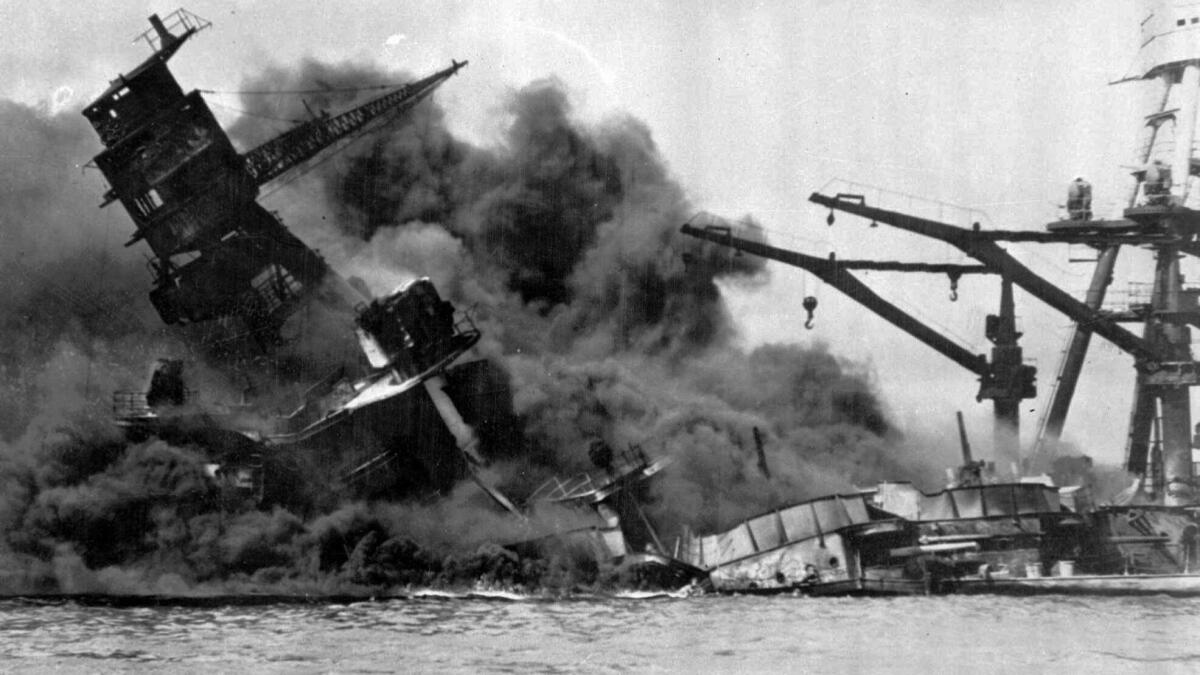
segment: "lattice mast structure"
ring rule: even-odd
[[[1189,324],[1196,323],[1196,293],[1184,289],[1178,263],[1182,255],[1196,255],[1195,238],[1199,220],[1192,190],[1200,165],[1196,158],[1197,103],[1200,98],[1200,3],[1167,1],[1150,4],[1141,24],[1141,41],[1135,64],[1123,81],[1152,80],[1160,91],[1157,106],[1145,116],[1142,141],[1136,159],[1137,168],[1122,220],[1108,222],[1109,227],[1126,221],[1141,229],[1172,234],[1174,238],[1149,247],[1156,259],[1150,302],[1113,317],[1144,323],[1144,337],[1168,358],[1166,373],[1140,367],[1135,385],[1126,454],[1126,467],[1130,472],[1151,478],[1148,487],[1164,487],[1163,502],[1170,505],[1194,503],[1193,437],[1190,415],[1190,388],[1198,382],[1193,372]],[[1059,378],[1038,438],[1038,446],[1058,441],[1088,348],[1091,331],[1086,324],[1076,324],[1060,368]],[[1099,309],[1112,276],[1120,244],[1114,242],[1101,249],[1086,300],[1090,307]],[[1152,448],[1154,435],[1160,437],[1161,447]]]
[[[1124,80],[1152,80],[1161,88],[1158,104],[1145,118],[1144,136],[1133,173],[1135,180],[1119,218],[1094,220],[1090,209],[1090,185],[1085,198],[1073,190],[1065,219],[1048,224],[1044,232],[983,229],[978,222],[964,228],[871,205],[861,193],[811,194],[811,202],[830,208],[830,225],[837,210],[948,243],[980,262],[984,271],[1002,276],[1002,312],[989,320],[989,337],[996,344],[991,361],[1013,386],[1008,395],[996,399],[996,422],[1016,425],[1016,410],[1011,406],[1030,393],[1032,371],[1004,365],[1021,366],[1016,329],[1003,318],[1011,315],[1011,286],[1016,285],[1076,322],[1046,413],[1041,422],[1035,453],[1054,443],[1061,433],[1093,332],[1135,358],[1137,378],[1127,446],[1127,469],[1148,478],[1153,496],[1166,505],[1195,504],[1190,388],[1200,384],[1200,366],[1191,355],[1189,325],[1200,325],[1200,290],[1185,287],[1179,264],[1182,255],[1200,256],[1200,211],[1192,189],[1200,170],[1196,149],[1197,106],[1200,99],[1200,2],[1165,2],[1153,3],[1141,25],[1142,42],[1133,71]],[[889,261],[827,261],[735,237],[721,228],[701,229],[688,225],[683,232],[803,267],[979,376],[986,386],[985,360],[953,347],[944,337],[897,314],[847,273],[852,269],[893,269],[897,271],[935,271],[930,264]],[[1092,246],[1099,254],[1087,296],[1081,301],[1023,265],[1000,246],[999,242],[1062,243]],[[1121,246],[1145,247],[1155,260],[1150,302],[1113,312],[1101,308]],[[1142,323],[1141,337],[1125,328],[1121,323]],[[969,265],[957,273],[977,273]]]

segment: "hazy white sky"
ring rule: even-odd
[[[552,2],[243,1],[227,3],[191,0],[186,8],[214,23],[173,59],[172,68],[185,88],[232,89],[267,63],[291,63],[302,57],[369,61],[422,74],[466,58],[472,64],[437,92],[455,132],[482,143],[496,135],[496,110],[506,90],[552,74],[568,85],[581,116],[591,120],[624,110],[648,122],[660,149],[698,208],[736,217],[750,213],[766,227],[774,243],[812,253],[959,261],[942,247],[843,217],[830,229],[807,195],[835,177],[983,209],[994,227],[1038,229],[1056,216],[1068,181],[1080,173],[1095,183],[1098,204],[1111,207],[1123,200],[1128,178],[1118,165],[1130,162],[1143,110],[1141,85],[1106,86],[1124,72],[1135,52],[1140,12],[1135,2],[1104,0],[805,2],[564,1]],[[951,436],[954,410],[963,409],[981,447],[990,433],[990,407],[974,403],[974,377],[798,271],[773,264],[770,286],[750,292],[730,288],[728,294],[748,346],[766,341],[827,341],[834,351],[869,364],[894,416],[908,427]],[[30,3],[1,4],[0,95],[75,113],[120,72],[127,71],[149,52],[129,42],[153,11],[165,15],[176,7],[152,2]],[[1132,380],[1131,361],[1098,340],[1066,433],[1092,455],[1112,462],[1121,460]],[[963,280],[958,303],[949,303],[947,281],[878,274],[863,277],[888,297],[961,336],[976,351],[984,351],[983,316],[997,307],[996,279]],[[1041,398],[1028,402],[1024,423],[1028,435],[1042,409],[1066,334],[1067,321],[1018,291],[1027,353],[1039,365]],[[1028,264],[1077,292],[1087,283],[1090,266],[1068,263],[1067,247],[1011,248]],[[1125,255],[1114,290],[1150,269],[1146,256]],[[815,331],[804,331],[800,297],[814,293],[820,300]],[[237,98],[209,97],[218,115]]]

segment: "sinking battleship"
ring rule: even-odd
[[[154,54],[121,77],[83,111],[105,148],[93,161],[111,185],[101,206],[121,202],[136,228],[127,246],[143,242],[152,250],[150,300],[164,322],[184,332],[203,360],[241,379],[242,388],[226,400],[191,387],[190,363],[178,358],[157,359],[145,390],[114,392],[114,420],[132,440],[157,438],[204,450],[207,474],[225,509],[281,506],[306,512],[333,508],[343,499],[399,499],[443,494],[469,478],[518,522],[528,523],[527,513],[548,506],[569,515],[570,528],[528,528],[529,539],[508,543],[510,550],[533,555],[549,541],[584,551],[598,562],[662,585],[680,585],[701,572],[668,556],[641,505],[647,485],[664,465],[638,449],[616,454],[599,440],[591,454],[598,471],[567,480],[553,479],[517,505],[483,475],[490,450],[519,442],[507,379],[493,363],[465,358],[482,335],[469,315],[443,300],[429,279],[414,279],[382,297],[370,297],[364,285],[345,280],[257,201],[262,186],[309,165],[320,153],[403,116],[467,64],[463,61],[335,115],[323,112],[244,153],[239,154],[197,90],[185,94],[166,64],[186,41],[211,24],[182,8],[164,18],[150,16],[151,29],[142,35]]]
[[[1140,481],[1116,503],[1097,504],[1086,488],[1055,486],[1042,479],[998,478],[987,463],[975,460],[964,440],[964,462],[944,491],[928,495],[903,482],[786,505],[717,533],[688,533],[668,547],[642,508],[646,485],[667,467],[639,450],[617,455],[599,446],[592,459],[598,470],[570,480],[554,479],[517,505],[483,478],[489,445],[512,442],[511,399],[504,376],[486,361],[464,361],[481,334],[468,316],[442,299],[430,281],[418,280],[373,299],[338,274],[255,200],[262,185],[302,166],[322,151],[411,109],[466,64],[459,63],[339,115],[322,114],[240,155],[196,91],[185,95],[165,65],[181,45],[208,23],[181,9],[144,34],[155,53],[84,109],[106,149],[94,160],[112,186],[104,203],[121,202],[137,227],[131,244],[144,241],[153,250],[151,301],[165,322],[190,332],[206,357],[245,378],[240,395],[223,402],[190,388],[185,362],[159,360],[145,391],[115,393],[114,418],[133,438],[158,437],[208,448],[209,476],[230,502],[323,508],[346,496],[395,498],[440,492],[469,477],[518,520],[538,504],[552,504],[581,514],[574,527],[546,535],[585,548],[598,560],[644,566],[672,583],[701,578],[714,590],[730,592],[881,593],[1084,591],[1200,593],[1189,393],[1200,377],[1186,344],[1200,291],[1182,286],[1178,254],[1192,254],[1200,218],[1187,200],[1188,182],[1167,177],[1196,175],[1192,153],[1200,78],[1187,37],[1200,31],[1168,7],[1151,16],[1139,79],[1159,80],[1165,86],[1161,109],[1147,117],[1147,135],[1128,208],[1115,220],[1093,219],[1086,186],[1073,185],[1066,216],[1040,232],[983,229],[975,219],[956,225],[882,208],[858,186],[846,185],[810,200],[836,211],[955,244],[979,263],[963,265],[821,258],[773,247],[714,221],[688,223],[682,233],[806,269],[980,378],[979,399],[994,402],[998,455],[1016,453],[1021,402],[1036,396],[1036,369],[1023,361],[1012,290],[1019,287],[1077,322],[1033,456],[1049,452],[1060,434],[1090,336],[1097,333],[1134,357],[1139,375],[1126,466]],[[975,354],[883,299],[852,274],[859,269],[947,275],[954,286],[964,273],[1000,277],[1000,311],[985,322],[992,354]],[[1081,302],[1029,270],[998,245],[1002,241],[1089,245],[1099,251],[1092,287]],[[1156,257],[1155,291],[1149,302],[1114,313],[1101,307],[1120,246],[1148,247]],[[335,345],[314,359],[300,336],[314,316],[333,317]],[[1141,338],[1120,324],[1145,322]],[[539,544],[533,539],[509,544],[519,552]],[[811,314],[818,304],[813,296],[802,303]]]
[[[298,474],[320,475],[336,468],[331,487],[365,495],[444,489],[482,462],[476,428],[504,414],[504,384],[486,362],[455,363],[480,339],[471,319],[442,299],[428,279],[416,280],[381,298],[369,298],[341,277],[256,200],[263,185],[301,167],[323,151],[408,112],[467,64],[461,62],[334,116],[324,112],[240,155],[197,91],[185,94],[167,67],[168,60],[208,22],[182,9],[161,20],[156,14],[144,36],[154,54],[116,81],[83,111],[105,148],[93,161],[111,185],[101,206],[120,201],[136,226],[129,245],[144,241],[153,252],[151,302],[165,323],[190,329],[204,356],[239,374],[245,383],[237,401],[222,403],[189,388],[182,360],[159,360],[146,391],[115,393],[114,414],[131,436],[203,441],[212,451],[209,472],[231,491],[263,503],[291,503],[308,489],[296,483]],[[357,337],[358,352],[344,344],[314,360],[303,351],[305,324],[318,316],[353,324],[353,330],[336,331],[332,339]],[[313,376],[313,361],[329,369]]]
[[[1043,472],[1058,444],[1092,335],[1098,335],[1134,358],[1136,379],[1124,467],[1135,480],[1128,489],[1101,504],[1086,486],[1055,486],[1047,476],[1022,476],[1019,468],[1001,479],[991,464],[975,460],[963,435],[964,462],[941,493],[925,494],[907,483],[892,483],[793,505],[753,518],[721,533],[690,537],[682,558],[706,571],[714,589],[737,592],[874,593],[984,592],[989,593],[1141,593],[1200,595],[1200,495],[1194,453],[1200,444],[1192,429],[1190,388],[1200,385],[1200,368],[1190,351],[1190,326],[1200,325],[1200,289],[1184,285],[1179,259],[1199,254],[1200,215],[1193,187],[1200,173],[1196,129],[1200,83],[1200,23],[1194,3],[1157,2],[1141,24],[1142,42],[1136,63],[1123,81],[1151,81],[1160,86],[1159,106],[1146,115],[1130,192],[1120,216],[1098,219],[1091,209],[1091,185],[1079,177],[1069,184],[1064,216],[1039,231],[985,229],[979,214],[963,208],[954,222],[888,208],[889,192],[843,181],[811,195],[810,202],[829,209],[827,224],[833,227],[839,212],[953,245],[977,262],[964,265],[812,256],[769,245],[734,224],[707,216],[684,225],[683,234],[805,270],[980,378],[979,401],[992,400],[995,414],[994,447],[998,457],[1018,456],[1020,402],[1036,396],[1036,368],[1023,362],[1014,312],[1014,285],[1071,319],[1075,324],[1032,450],[1022,463],[1033,472]],[[953,293],[962,274],[996,275],[1001,280],[1000,312],[987,317],[984,332],[993,345],[991,357],[975,353],[880,296],[853,274],[856,270],[948,275]],[[998,242],[1081,245],[1095,250],[1095,266],[1086,296],[1081,301],[1031,270],[1000,246]],[[1112,310],[1103,303],[1121,247],[1146,249],[1155,260],[1151,291],[1143,301]],[[819,301],[811,295],[802,302],[811,319]],[[1123,326],[1128,322],[1144,325],[1140,336]]]

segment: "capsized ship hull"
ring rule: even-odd
[[[1078,488],[1057,488],[1040,483],[1025,482],[962,486],[927,495],[906,484],[886,483],[858,494],[823,497],[760,515],[719,534],[689,538],[683,559],[705,571],[714,591],[732,593],[799,593],[811,595],[880,595],[964,593],[1027,594],[1145,594],[1200,595],[1200,574],[1195,573],[1200,552],[1196,536],[1200,522],[1195,509],[1157,506],[1092,506]]]
[[[752,518],[723,533],[705,536],[690,536],[684,544],[681,559],[705,571],[713,589],[719,592],[758,593],[796,592],[813,595],[870,593],[901,594],[925,592],[925,577],[922,570],[886,556],[886,551],[907,545],[914,540],[914,524],[875,508],[864,494],[830,496],[799,503]]]

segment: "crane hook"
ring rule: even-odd
[[[950,273],[949,275],[950,283],[950,291],[949,298],[951,302],[956,302],[958,299],[958,295],[957,291],[960,274]]]
[[[814,312],[818,304],[818,299],[814,296],[806,296],[802,302],[802,306],[808,315],[804,327],[810,330],[813,328]]]
[[[831,209],[826,219],[827,225],[831,226],[835,223],[835,218],[834,211]]]

